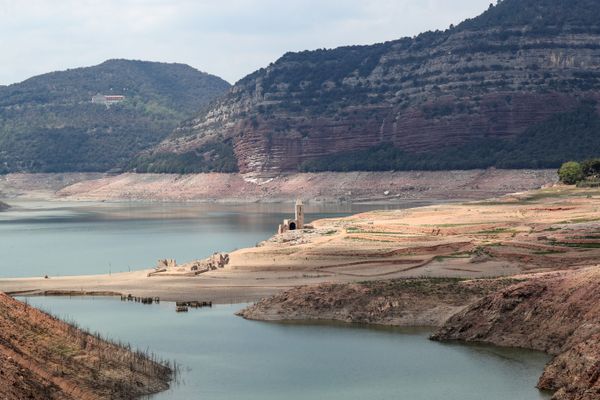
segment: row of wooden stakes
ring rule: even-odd
[[[212,307],[212,301],[195,301],[183,302],[179,301],[181,302],[176,302],[176,312],[187,312],[189,308],[193,308]]]
[[[147,304],[160,303],[160,298],[158,297],[137,297],[133,296],[130,294],[126,295],[122,295],[121,297],[121,301],[129,301],[138,302],[143,304]]]

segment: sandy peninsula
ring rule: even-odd
[[[229,255],[230,261],[224,268],[189,277],[191,271],[183,266],[149,277],[151,270],[105,275],[64,277],[0,279],[0,290],[9,293],[47,293],[106,292],[160,297],[166,300],[211,300],[215,302],[250,302],[297,286],[324,283],[344,283],[420,277],[439,278],[484,278],[508,276],[574,268],[596,264],[600,258],[600,191],[554,187],[542,190],[510,195],[494,200],[430,206],[404,210],[374,211],[343,218],[312,221],[311,228],[274,236],[256,247],[239,250]]]

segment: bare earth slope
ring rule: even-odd
[[[546,274],[504,289],[489,295],[450,318],[446,323],[432,338],[439,340],[459,340],[483,342],[506,346],[530,348],[544,351],[558,356],[548,366],[539,384],[540,388],[557,391],[555,399],[591,400],[600,398],[600,311],[600,265],[573,272],[563,272]]]
[[[244,318],[269,321],[312,320],[333,320],[346,322],[404,326],[442,326],[431,338],[438,340],[464,340],[540,350],[556,356],[547,366],[538,384],[539,388],[555,392],[553,400],[597,400],[600,396],[600,265],[572,271],[553,272],[530,276],[522,275],[515,279],[460,280],[442,279],[415,279],[339,284],[325,284],[299,287],[260,301],[238,313]]]
[[[132,399],[167,389],[171,374],[170,369],[147,358],[144,354],[131,351],[83,332],[76,328],[0,293],[0,398],[4,400],[21,400],[25,399],[56,400]]]
[[[437,279],[415,279],[379,281],[344,284],[322,284],[314,286],[301,286],[272,297],[264,299],[238,313],[242,317],[255,320],[281,321],[300,320],[323,320],[396,326],[441,326],[445,320],[471,303],[485,295],[515,282],[511,279],[498,279],[467,281],[457,279],[439,278]]]
[[[360,172],[338,173],[299,173],[267,178],[260,178],[248,175],[216,173],[181,175],[173,174],[128,174],[114,175],[92,174],[12,174],[0,176],[0,198],[25,197],[95,200],[147,200],[170,201],[221,201],[244,202],[254,201],[267,202],[292,201],[299,197],[313,201],[403,201],[410,200],[421,201],[471,199],[482,199],[519,191],[531,190],[556,181],[556,170],[491,170],[417,172]]]

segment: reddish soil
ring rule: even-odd
[[[449,319],[446,323],[432,338],[439,340],[459,340],[490,343],[503,346],[519,347],[540,350],[556,356],[546,369],[539,383],[540,388],[556,391],[555,400],[600,400],[600,266],[580,270],[543,274],[484,297]]]
[[[91,335],[27,305],[0,293],[0,399],[5,400],[41,399],[80,400],[111,399],[131,399],[167,389],[171,374],[170,368],[152,360],[143,354],[134,352]]]

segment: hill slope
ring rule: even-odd
[[[600,305],[599,301],[600,269],[595,266],[577,271],[562,272],[534,278],[485,297],[449,319],[446,323],[433,337],[439,340],[462,340],[491,343],[504,346],[530,348],[544,351],[557,357],[549,363],[539,382],[539,388],[555,391],[554,400],[591,400],[600,398]]]
[[[600,21],[594,17],[600,13],[600,2],[593,0],[504,0],[481,15],[445,31],[428,32],[418,36],[369,46],[355,46],[286,54],[273,64],[244,78],[222,99],[179,127],[169,138],[137,160],[138,170],[165,172],[184,167],[196,171],[211,170],[274,173],[285,171],[424,169],[447,169],[497,167],[554,167],[564,160],[595,155],[600,147],[600,119],[596,102],[600,97]]]
[[[141,352],[134,352],[121,346],[110,343],[91,335],[0,293],[0,398],[7,400],[38,399],[85,400],[108,399],[131,399],[168,389],[172,373],[170,367],[158,363],[148,358]]]
[[[228,89],[229,84],[220,78],[198,71],[186,65],[124,60],[109,60],[97,66],[50,73],[32,78],[20,83],[0,88],[0,172],[15,171],[44,172],[73,171],[105,171],[127,163],[134,154],[159,142],[169,134],[181,120],[188,118]],[[98,93],[106,95],[124,95],[124,101],[107,107],[103,104],[93,104],[90,99]]]

